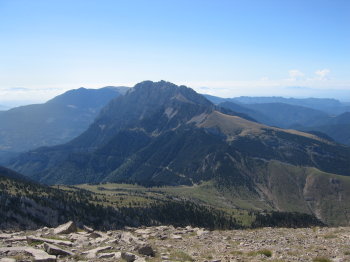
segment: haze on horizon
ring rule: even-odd
[[[0,58],[0,104],[23,104],[33,102],[43,102],[67,90],[82,87],[97,88],[109,85],[118,86],[122,85],[131,86],[143,80],[164,80],[187,85],[199,92],[225,97],[246,96],[328,97],[350,101],[350,30],[350,2],[346,0],[320,1],[312,0],[308,1],[296,0],[282,1],[272,0],[262,1],[256,0],[240,1],[180,0],[116,1],[108,0],[44,1],[0,0]]]

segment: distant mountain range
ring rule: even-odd
[[[313,133],[346,145],[350,145],[350,132],[348,132],[350,124],[349,117],[350,108],[348,104],[340,102],[334,99],[319,99],[313,98],[305,99],[301,99],[274,97],[242,97],[226,99],[207,95],[205,95],[208,99],[222,107],[242,113],[247,115],[261,123],[268,125],[289,129],[294,129]]]
[[[245,96],[232,98],[222,98],[209,95],[203,95],[208,99],[214,103],[217,104],[224,102],[232,102],[245,105],[250,104],[271,104],[279,103],[292,105],[305,107],[314,109],[319,110],[325,112],[329,114],[339,114],[350,111],[350,107],[349,103],[343,103],[338,100],[334,99],[326,98],[307,98],[301,99],[295,98],[273,97],[249,97]]]
[[[122,94],[126,91],[125,87],[106,87],[99,89],[88,89],[82,88],[69,91],[52,99],[45,103],[18,107],[5,111],[0,111],[0,151],[5,152],[21,152],[43,146],[50,146],[67,142],[87,129],[102,108],[112,99]]]

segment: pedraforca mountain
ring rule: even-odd
[[[243,118],[227,110],[225,112],[191,89],[184,86],[177,86],[166,81],[156,82],[146,81],[138,84],[124,95],[116,98],[105,107],[92,125],[81,135],[67,144],[58,146],[38,149],[22,155],[12,162],[11,167],[38,181],[51,184],[57,183],[72,184],[108,181],[133,182],[148,185],[168,185],[191,184],[210,179],[227,180],[231,183],[253,186],[251,180],[246,173],[248,168],[256,167],[256,162],[275,160],[299,166],[312,166],[324,171],[344,175],[350,175],[350,154],[348,148],[340,146],[311,134],[295,131],[269,127]]]

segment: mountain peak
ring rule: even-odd
[[[204,97],[196,92],[192,89],[183,85],[179,86],[173,83],[162,80],[157,82],[149,81],[144,81],[137,84],[130,90],[125,95],[130,95],[135,92],[141,94],[150,99],[154,98],[159,102],[165,102],[174,99],[182,102],[199,104],[201,105],[212,106],[212,103]]]

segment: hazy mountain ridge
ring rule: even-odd
[[[295,126],[295,128],[306,131],[317,131],[322,132],[333,138],[336,141],[350,146],[350,112],[346,112],[342,114],[334,117],[331,117],[315,124],[314,126],[305,126]]]
[[[343,103],[336,99],[328,98],[295,98],[273,97],[238,97],[230,99],[230,101],[245,104],[252,104],[275,103],[281,103],[293,105],[306,107],[318,110],[323,111],[329,114],[340,114],[345,112],[350,111],[350,107],[345,103]]]
[[[328,137],[339,143],[350,145],[350,133],[346,131],[349,130],[349,121],[348,116],[350,109],[347,105],[343,104],[336,100],[330,99],[295,99],[300,103],[305,100],[305,105],[301,106],[290,103],[270,103],[270,101],[295,101],[292,99],[268,98],[253,98],[245,97],[236,100],[246,102],[245,104],[235,102],[231,102],[236,99],[228,99],[228,101],[221,100],[208,96],[214,101],[219,102],[219,106],[243,113],[255,119],[259,122],[267,125],[280,127],[283,128],[290,128],[308,132],[312,132],[322,137]],[[338,115],[327,113],[327,102],[334,106],[334,108],[338,105],[339,112],[346,111]],[[311,100],[318,109],[308,107]],[[321,108],[321,104],[322,102],[326,103],[325,108]],[[248,103],[248,102],[264,102],[262,103]],[[323,132],[326,136],[322,135]]]
[[[9,109],[9,107],[4,105],[0,105],[0,111],[4,111]]]

